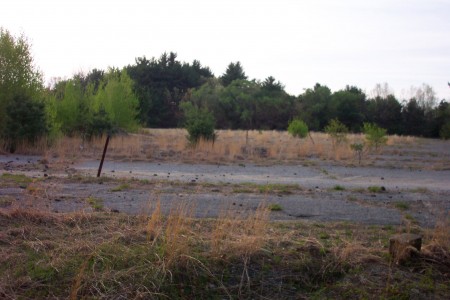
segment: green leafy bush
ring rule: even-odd
[[[450,139],[450,121],[446,123],[441,127],[439,134],[441,138],[446,140],[449,139]]]
[[[325,132],[329,134],[332,140],[333,146],[334,148],[347,141],[347,138],[348,128],[342,123],[337,119],[332,119],[329,123],[325,128]]]
[[[294,119],[294,120],[290,122],[288,127],[288,131],[292,136],[301,138],[305,138],[308,134],[308,127],[305,122],[304,122],[300,119]]]
[[[386,130],[372,123],[364,123],[363,127],[363,131],[365,135],[365,137],[368,143],[369,147],[374,147],[376,151],[378,150],[380,146],[384,145],[387,143]]]
[[[180,106],[184,113],[185,120],[184,125],[188,133],[187,137],[190,143],[195,146],[202,139],[207,140],[214,141],[216,137],[216,134],[214,129],[215,125],[215,121],[213,116],[208,110],[204,109],[200,109],[194,106],[189,102],[184,102],[180,104]]]
[[[23,95],[16,95],[6,108],[6,125],[4,129],[4,135],[3,137],[6,141],[10,152],[14,152],[18,142],[24,141],[32,144],[36,142],[38,138],[47,134],[48,130],[46,119],[45,107],[43,103],[33,100],[27,96]]]

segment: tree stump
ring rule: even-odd
[[[422,242],[422,236],[415,234],[408,234],[399,234],[395,235],[390,238],[390,243],[389,252],[396,263],[403,263],[410,260],[414,256],[418,255],[420,253]]]

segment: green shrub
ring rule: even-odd
[[[362,156],[364,148],[364,144],[362,143],[354,143],[350,145],[350,147],[355,153],[358,157],[359,165],[361,162]]]
[[[346,189],[344,187],[339,185],[335,185],[333,188],[334,190],[339,191],[343,191]]]
[[[108,115],[104,109],[100,108],[98,112],[93,112],[92,117],[89,121],[86,129],[85,138],[90,141],[93,137],[99,137],[106,134],[113,133],[113,125]]]
[[[308,127],[305,122],[304,122],[300,119],[295,119],[290,122],[287,130],[292,136],[300,138],[305,138],[308,134]]]
[[[348,128],[342,123],[337,119],[332,119],[329,123],[325,128],[325,132],[329,134],[332,140],[333,146],[334,147],[336,147],[343,143],[347,142],[347,138]]]
[[[24,95],[16,95],[6,109],[6,125],[4,129],[4,134],[3,138],[6,140],[10,152],[14,152],[18,143],[24,141],[33,144],[41,137],[48,133],[48,129],[46,121],[46,116],[45,107],[43,103],[33,100],[29,97]]]
[[[377,186],[371,186],[369,187],[368,188],[369,192],[375,193],[379,193],[384,191],[387,190],[383,187]]]
[[[450,139],[450,121],[446,123],[441,127],[439,134],[441,138],[446,140],[449,139]]]
[[[365,137],[370,147],[375,147],[376,152],[381,145],[385,145],[387,143],[386,130],[372,123],[364,123],[363,127],[363,131],[365,135]]]
[[[215,121],[213,116],[208,110],[204,109],[200,109],[194,106],[190,102],[185,102],[180,104],[181,108],[184,112],[185,120],[184,126],[188,132],[188,136],[187,137],[190,143],[195,146],[201,139],[214,141],[216,137],[216,134],[214,129],[215,125]]]

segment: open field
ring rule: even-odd
[[[328,135],[323,133],[312,133],[310,138],[300,139],[291,137],[287,132],[271,131],[249,131],[247,136],[247,131],[217,130],[217,138],[214,143],[201,141],[195,149],[190,147],[186,138],[187,132],[183,129],[143,129],[140,133],[114,137],[108,149],[108,159],[116,161],[181,162],[190,163],[227,164],[251,163],[268,165],[281,164],[310,164],[319,161],[329,161],[336,165],[358,166],[358,160],[354,152],[350,149],[350,144],[364,141],[363,135],[355,134],[348,135],[348,142],[334,149]],[[361,163],[362,166],[379,166],[389,168],[402,168],[444,170],[450,170],[450,154],[448,150],[449,141],[445,141],[401,136],[389,136],[387,145],[377,152],[365,149]],[[18,145],[17,154],[40,155],[51,161],[70,162],[82,159],[98,159],[102,154],[105,138],[95,139],[91,143],[83,142],[81,138],[64,138],[59,139],[52,147],[47,147],[47,141],[43,140],[36,146],[32,148],[26,145]]]
[[[326,135],[313,134],[311,139],[299,140],[278,132],[250,132],[246,140],[246,132],[220,131],[216,143],[202,143],[195,149],[188,147],[183,130],[149,130],[139,134],[113,138],[101,178],[94,178],[104,140],[85,143],[76,138],[65,138],[52,147],[23,148],[19,154],[0,156],[0,204],[1,298],[144,298],[165,299],[170,298],[293,299],[320,298],[448,299],[450,294],[450,185],[450,161],[449,142],[406,137],[390,137],[388,145],[378,152],[366,151],[360,165],[348,145],[334,150]],[[389,237],[402,231],[423,235],[422,251],[407,262],[398,261],[389,255]],[[360,135],[349,136],[350,142],[362,140]]]

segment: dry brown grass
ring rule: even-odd
[[[250,255],[259,250],[266,241],[266,230],[269,223],[269,217],[270,211],[265,204],[260,204],[254,213],[240,214],[237,212],[229,209],[223,210],[218,219],[216,220],[212,229],[210,238],[212,254],[216,257],[224,257],[229,255],[246,256]]]
[[[387,145],[391,145],[404,144],[408,145],[412,144],[417,143],[417,138],[412,136],[408,136],[390,135],[392,136],[388,136],[388,138]]]
[[[415,286],[422,298],[429,298],[434,292],[438,299],[448,292],[444,256],[428,256],[421,262],[424,272],[387,264],[385,243],[389,235],[383,228],[346,224],[312,224],[300,222],[272,223],[268,221],[269,211],[262,205],[255,211],[242,216],[225,208],[221,217],[214,220],[196,220],[191,218],[191,208],[184,203],[177,204],[166,214],[162,213],[160,203],[155,200],[153,208],[148,214],[137,217],[104,213],[83,213],[57,214],[19,209],[0,211],[0,224],[5,229],[0,234],[2,245],[0,262],[6,266],[0,269],[0,295],[4,298],[146,298],[269,298],[273,299],[346,297],[350,294],[370,296],[374,293],[383,293],[388,299],[409,296],[409,286]],[[437,226],[432,236],[435,242],[441,245],[449,242],[445,227]],[[431,280],[437,284],[424,285]],[[299,285],[306,288],[299,291]]]
[[[427,233],[427,238],[429,241],[423,248],[423,253],[434,259],[438,261],[446,261],[450,268],[450,212],[445,216],[441,217],[439,221],[436,224],[435,228]]]
[[[107,155],[111,159],[129,161],[163,161],[219,163],[240,162],[244,161],[258,163],[282,163],[299,162],[310,159],[330,160],[353,164],[357,161],[355,154],[349,146],[353,143],[361,143],[365,140],[363,134],[349,134],[346,142],[334,148],[328,134],[312,132],[310,137],[303,139],[294,138],[286,132],[272,131],[217,130],[217,138],[214,142],[201,140],[195,148],[190,146],[186,137],[188,133],[183,129],[143,129],[137,134],[122,135],[113,137],[110,142]],[[89,159],[101,157],[106,138],[94,138],[91,142],[84,141],[78,137],[61,137],[48,148],[45,138],[32,147],[25,144],[19,146],[16,153],[41,154],[47,159],[54,158],[58,162],[70,162],[85,158]],[[392,146],[416,143],[417,139],[412,137],[394,136],[389,136],[388,145]],[[382,151],[376,154],[382,154]]]

